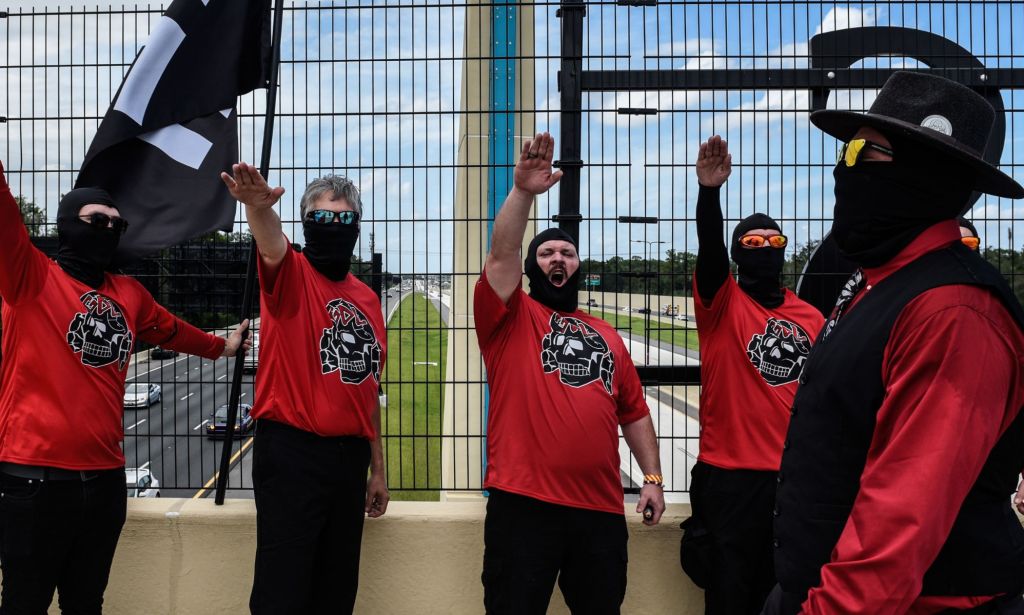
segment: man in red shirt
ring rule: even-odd
[[[739,222],[732,233],[731,255],[738,268],[738,282],[729,274],[729,254],[723,240],[724,222],[719,197],[720,189],[732,172],[727,143],[717,134],[699,147],[695,171],[700,185],[696,213],[699,246],[694,277],[696,321],[701,343],[700,453],[692,471],[690,492],[693,516],[684,526],[688,535],[704,528],[709,534],[703,559],[686,552],[701,543],[684,540],[682,550],[683,561],[704,559],[705,611],[708,615],[746,615],[757,613],[775,582],[771,546],[775,485],[792,400],[813,340],[823,324],[822,314],[780,284],[787,240],[775,220],[757,212]]]
[[[222,177],[234,197],[245,204],[248,222],[259,252],[258,262],[261,292],[260,363],[256,380],[253,480],[257,510],[257,550],[250,610],[256,614],[351,613],[356,598],[363,517],[379,517],[386,512],[388,499],[380,431],[379,387],[386,354],[386,333],[379,296],[349,272],[362,210],[358,188],[348,179],[330,174],[308,184],[299,204],[306,244],[300,254],[294,250],[282,232],[281,222],[273,207],[285,190],[270,187],[254,167],[241,162]]]
[[[99,614],[112,560],[126,512],[125,461],[120,445],[123,438],[123,400],[127,370],[137,340],[213,359],[237,354],[247,322],[225,339],[202,332],[170,314],[133,278],[108,273],[118,241],[127,228],[109,194],[99,188],[78,188],[62,197],[57,215],[59,249],[55,263],[33,246],[0,165],[0,294],[3,300],[3,363],[0,369],[0,562],[3,568],[2,613],[45,613],[57,589],[61,610],[66,613]]]
[[[533,200],[560,180],[561,172],[552,173],[553,138],[545,133],[525,142],[514,175],[514,185],[495,220],[489,253],[474,298],[475,325],[490,387],[485,488],[489,490],[485,528],[485,552],[482,578],[487,614],[529,615],[546,613],[556,577],[571,612],[592,615],[619,613],[626,587],[626,534],[617,439],[619,426],[645,477],[636,512],[650,508],[648,525],[657,524],[664,510],[657,441],[641,384],[622,339],[609,324],[576,308],[580,261],[574,239],[560,229],[547,229],[532,240],[525,261],[525,272],[530,281],[530,294],[522,290],[521,246]]]
[[[765,606],[765,613],[917,615],[966,611],[973,613],[1017,613],[1024,609],[1024,530],[1007,502],[1024,462],[1024,311],[1000,274],[962,241],[956,218],[974,190],[1010,198],[1024,198],[1024,188],[982,158],[996,114],[984,98],[965,86],[931,75],[896,71],[883,87],[867,114],[823,110],[810,115],[814,125],[845,143],[834,171],[836,200],[832,233],[842,254],[862,266],[849,280],[807,362],[793,406],[776,498],[774,551],[778,584]]]

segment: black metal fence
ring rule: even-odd
[[[478,489],[484,447],[485,401],[471,319],[471,292],[487,243],[489,223],[507,191],[521,139],[543,129],[555,134],[565,180],[535,204],[538,229],[557,222],[579,235],[584,272],[580,301],[620,328],[645,376],[670,492],[684,492],[697,451],[699,343],[693,326],[690,282],[697,244],[692,214],[697,185],[692,165],[700,140],[722,133],[734,156],[734,172],[722,195],[728,224],[758,210],[778,219],[790,241],[785,279],[793,286],[830,224],[832,171],[837,143],[808,124],[808,112],[825,106],[865,110],[885,77],[896,68],[939,71],[982,91],[999,109],[1004,131],[986,154],[1024,182],[1024,51],[1014,35],[1024,27],[1024,4],[1011,2],[866,2],[645,0],[482,3],[462,2],[385,2],[287,5],[271,181],[288,189],[280,209],[290,240],[302,243],[296,198],[311,178],[330,172],[350,175],[362,189],[366,214],[357,254],[367,263],[372,253],[383,254],[384,308],[390,327],[383,418],[390,484],[398,497],[436,500],[443,491]],[[0,158],[31,230],[45,245],[60,194],[71,188],[90,140],[131,62],[161,14],[161,7],[81,3],[13,7],[0,20],[0,80]],[[160,385],[160,402],[124,412],[127,465],[151,470],[163,495],[204,496],[213,483],[219,444],[204,436],[216,408],[227,402],[231,363],[178,356],[159,360],[140,348],[131,367],[129,384]],[[211,236],[168,250],[131,270],[162,304],[206,328],[237,323],[245,271],[246,227],[240,210],[233,235]],[[984,253],[1024,295],[1021,204],[983,195],[969,214],[981,234]],[[238,101],[241,158],[256,163],[266,105],[261,90]],[[249,434],[237,441],[228,495],[249,495]],[[624,486],[635,486],[639,473],[622,445]],[[242,403],[253,403],[251,375],[243,387]]]

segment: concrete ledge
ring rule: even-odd
[[[255,506],[253,500],[227,500],[224,506],[215,506],[212,500],[163,499],[130,500],[128,518],[119,545],[106,595],[105,612],[113,615],[246,613],[255,551]],[[471,502],[393,502],[385,518],[366,521],[362,550],[360,591],[355,612],[379,615],[451,615],[483,613],[480,574],[482,569],[484,501]],[[629,582],[623,613],[703,613],[703,595],[683,574],[678,565],[679,523],[690,514],[689,504],[672,504],[658,527],[648,528],[639,523],[639,515],[626,508],[629,531]],[[569,613],[556,587],[549,613]]]

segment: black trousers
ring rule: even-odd
[[[352,437],[323,437],[263,418],[256,425],[252,471],[257,513],[257,548],[254,579],[250,600],[251,613],[261,615],[295,614],[299,615],[352,613],[356,597],[370,449],[367,439]]]
[[[756,615],[760,613],[766,598],[775,584],[773,546],[773,514],[777,473],[751,470],[727,470],[699,462],[693,468],[690,494],[693,514],[708,530],[715,546],[708,586],[705,592],[705,615]]]
[[[583,615],[617,615],[625,595],[628,533],[623,515],[556,505],[531,498],[491,489],[488,500],[485,524],[485,551],[482,577],[486,613],[490,615],[542,615],[546,613],[556,578],[571,613]]]
[[[33,480],[0,473],[0,565],[3,575],[2,599],[0,615],[45,615],[56,591],[61,612],[65,615],[85,615],[100,614],[111,565],[121,530],[125,521],[127,494],[124,469],[95,472],[90,480]]]

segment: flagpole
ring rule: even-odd
[[[259,171],[263,177],[268,177],[276,109],[276,102],[280,61],[280,45],[282,30],[284,0],[275,0],[273,29],[271,46],[272,52],[271,66],[268,87],[261,157]],[[223,505],[224,502],[240,398],[241,383],[245,356],[243,346],[235,357],[224,442],[218,471],[215,498],[216,505]],[[257,249],[255,240],[251,240],[250,245],[240,322],[251,316],[256,279],[256,267]]]

